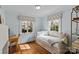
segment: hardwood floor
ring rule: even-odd
[[[49,54],[49,52],[45,49],[43,48],[35,42],[28,42],[30,43],[26,43],[28,44],[30,48],[28,49],[23,49],[21,50],[22,54]],[[19,49],[16,53],[15,51],[15,54],[20,54],[20,50]],[[13,49],[15,49],[14,47]]]

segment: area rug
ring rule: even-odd
[[[24,45],[19,45],[21,50],[31,49],[30,45],[28,44],[22,44]]]

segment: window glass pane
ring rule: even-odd
[[[32,32],[32,22],[30,20],[28,27],[28,32]]]
[[[32,32],[32,22],[30,21],[23,21],[21,22],[22,26],[22,33]]]
[[[22,33],[27,33],[27,21],[22,21]]]
[[[51,23],[49,26],[50,26],[50,30],[53,31],[57,31],[58,33],[59,25],[59,19],[53,19],[55,20],[51,20],[51,22],[49,20],[49,23]]]

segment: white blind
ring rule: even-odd
[[[62,15],[62,13],[57,13],[59,14],[55,13],[57,14],[51,15],[48,16],[48,20],[53,20],[57,19],[62,18],[63,13]]]
[[[18,15],[18,19],[22,21],[34,21],[34,17],[24,16],[20,15],[19,17]]]

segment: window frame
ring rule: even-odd
[[[33,31],[33,21],[24,20],[22,21],[21,19],[20,22],[20,33],[23,34],[22,29],[22,22],[25,22],[23,21],[27,22],[26,25],[27,23],[27,30],[26,28],[27,32],[26,30],[25,34],[32,33]],[[29,22],[31,22],[32,25],[29,25],[32,27],[32,31],[31,32],[27,31],[29,30],[28,27],[29,26],[28,23]]]
[[[59,32],[59,18],[58,20],[58,24],[55,24],[54,21],[56,20],[51,20],[50,23],[49,28],[50,26],[50,31],[54,31]],[[56,29],[56,26],[58,26],[58,29]],[[51,29],[51,27],[52,27],[52,28]]]
[[[62,23],[63,13],[57,13],[59,14],[52,15],[48,15],[48,31],[52,31],[50,29],[50,21],[57,19],[59,19],[59,28],[57,32],[60,32],[58,33],[62,32]],[[53,18],[56,17],[57,16],[57,18]]]

